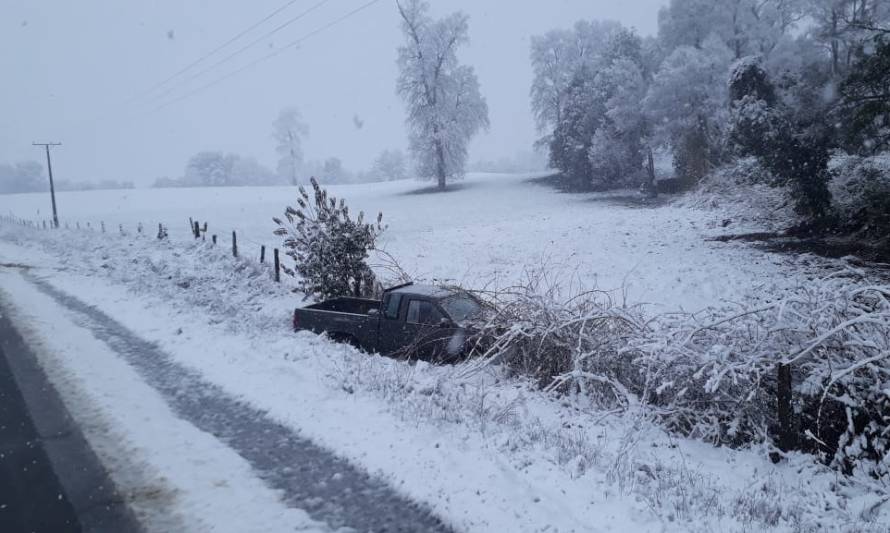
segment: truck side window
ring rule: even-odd
[[[388,299],[385,310],[385,318],[387,319],[394,320],[398,319],[399,315],[400,306],[402,299],[402,294],[389,294]]]
[[[433,306],[429,301],[415,300],[411,300],[409,303],[406,322],[417,324],[434,324],[441,320],[441,315]]]

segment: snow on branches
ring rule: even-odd
[[[481,94],[478,80],[473,67],[459,64],[456,52],[458,48],[469,41],[468,15],[458,12],[437,21],[429,16],[429,3],[419,0],[409,0],[397,4],[403,21],[402,27],[407,43],[398,50],[399,76],[396,89],[407,105],[410,147],[411,154],[415,160],[419,174],[423,177],[435,178],[440,189],[444,189],[448,178],[462,177],[467,159],[469,141],[479,130],[489,127],[488,106]]]
[[[277,218],[272,219],[279,227],[274,233],[285,238],[284,245],[287,255],[294,259],[296,272],[299,276],[299,287],[307,298],[329,298],[347,295],[366,296],[373,293],[375,277],[367,263],[368,253],[375,248],[376,240],[385,228],[382,224],[382,212],[378,215],[375,223],[365,223],[362,211],[353,221],[344,200],[328,196],[327,191],[321,188],[315,178],[311,178],[312,196],[303,186],[299,186],[298,208],[287,207],[284,220]],[[286,272],[293,274],[287,267]]]
[[[737,446],[755,442],[768,442],[784,431],[793,432],[799,449],[816,453],[841,470],[890,480],[890,286],[866,278],[863,274],[848,267],[833,276],[808,282],[781,298],[764,301],[754,296],[732,307],[712,309],[696,314],[670,314],[647,318],[641,308],[616,305],[607,294],[596,291],[567,292],[542,271],[529,277],[527,283],[501,291],[479,293],[488,302],[489,312],[478,326],[485,348],[474,369],[498,361],[517,373],[535,377],[546,390],[582,393],[605,409],[638,409],[661,421],[669,429],[717,444]],[[793,419],[790,429],[778,427],[779,367],[791,368]]]

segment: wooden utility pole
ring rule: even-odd
[[[61,146],[62,143],[41,143],[33,142],[32,145],[37,146],[43,146],[46,152],[47,166],[48,174],[50,185],[53,214],[53,227],[57,229],[59,228],[59,223],[54,189],[54,185],[51,162],[50,147],[55,146]]]

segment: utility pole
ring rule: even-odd
[[[50,184],[53,215],[53,224],[54,228],[59,229],[59,224],[55,195],[50,153],[50,147],[55,146],[61,146],[62,143],[41,143],[33,142],[32,145],[45,147],[49,180]]]

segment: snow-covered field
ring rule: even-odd
[[[220,442],[188,425],[171,423],[169,439],[146,438],[147,428],[173,417],[151,394],[139,415],[148,427],[119,420],[130,387],[144,386],[138,375],[118,360],[120,388],[97,368],[115,358],[89,333],[74,333],[84,322],[48,299],[34,284],[44,283],[112,317],[128,330],[223,390],[421,502],[459,531],[887,531],[887,511],[869,512],[881,496],[852,480],[845,480],[803,455],[774,466],[763,449],[730,450],[672,436],[635,414],[603,413],[578,398],[553,398],[495,368],[473,374],[465,366],[445,367],[405,363],[363,354],[310,334],[289,332],[288,311],[300,301],[250,257],[233,260],[225,247],[191,241],[186,228],[188,217],[209,221],[212,234],[239,230],[242,251],[273,243],[271,219],[295,198],[290,189],[203,189],[76,193],[59,195],[60,209],[70,227],[90,221],[94,230],[42,231],[7,225],[0,228],[0,263],[29,266],[0,269],[0,295],[15,307],[30,339],[52,353],[41,359],[52,379],[113,428],[92,433],[112,463],[122,447],[127,458],[111,474],[132,478],[133,462],[154,474],[145,476],[165,488],[181,521],[201,531],[277,531],[282,521],[292,520],[293,527],[316,527],[306,516],[285,510],[273,492],[259,490],[240,500],[240,488],[258,483],[248,467]],[[631,303],[650,302],[657,310],[702,308],[758,291],[781,291],[824,266],[820,259],[775,256],[740,245],[717,244],[704,239],[717,233],[721,215],[668,205],[654,208],[627,207],[611,196],[561,194],[526,181],[527,176],[473,175],[450,194],[411,194],[422,185],[404,182],[331,188],[354,209],[383,213],[389,226],[384,245],[407,269],[429,279],[459,280],[468,285],[517,281],[525,269],[547,264],[562,275],[613,290]],[[0,212],[33,218],[44,196],[0,197]],[[247,517],[235,522],[226,514],[215,517],[221,502],[230,502]],[[157,242],[152,231],[159,221],[171,226],[171,242]],[[181,454],[180,447],[207,446],[207,455]],[[228,472],[224,485],[207,473],[216,468]],[[133,235],[139,221],[148,229],[146,235]],[[95,231],[99,221],[105,222],[109,235]],[[194,469],[195,477],[172,475]],[[116,234],[120,223],[129,235]]]
[[[694,311],[772,284],[783,285],[798,269],[775,255],[702,240],[715,233],[721,216],[672,205],[656,209],[620,207],[620,201],[601,195],[568,195],[528,181],[531,175],[488,175],[472,175],[458,184],[459,190],[448,194],[420,194],[428,185],[411,181],[328,187],[333,195],[345,198],[352,210],[373,214],[382,211],[388,228],[381,245],[418,279],[458,281],[475,288],[492,282],[507,284],[520,278],[526,269],[543,265],[568,277],[580,278],[588,287],[624,291],[629,302],[657,304],[666,308]],[[287,205],[295,205],[296,193],[293,188],[213,188],[209,189],[160,189],[60,193],[58,199],[62,220],[74,228],[77,223],[97,231],[102,221],[109,232],[117,232],[120,225],[131,234],[141,222],[149,234],[156,233],[158,222],[168,226],[173,240],[189,240],[188,218],[209,222],[209,233],[218,234],[221,244],[229,245],[232,230],[237,230],[243,254],[258,256],[260,245],[276,246],[272,216],[280,216]],[[47,194],[0,196],[0,212],[38,221],[48,216]]]

